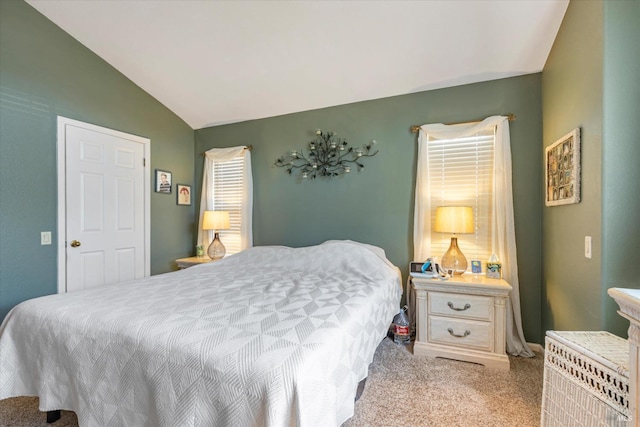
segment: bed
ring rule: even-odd
[[[174,272],[100,288],[38,298],[21,303],[8,314],[0,327],[0,399],[17,396],[40,396],[40,411],[64,409],[75,411],[82,426],[338,426],[353,415],[357,383],[365,378],[376,347],[382,341],[399,306],[401,291],[400,271],[388,261],[381,248],[349,241],[332,241],[306,248],[276,246],[252,248],[222,260]]]

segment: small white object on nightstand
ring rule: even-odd
[[[416,293],[416,309],[417,331],[413,354],[441,357],[482,364],[488,367],[508,370],[510,365],[505,349],[506,345],[506,313],[507,299],[512,288],[509,283],[501,279],[493,279],[480,275],[467,274],[454,276],[444,281],[412,273],[412,283]]]

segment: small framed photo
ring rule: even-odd
[[[581,185],[580,162],[581,164],[580,137],[580,129],[576,128],[546,148],[545,153],[545,178],[546,182],[545,201],[546,206],[554,206],[577,203],[580,202]]]
[[[172,188],[172,176],[171,172],[163,170],[155,169],[155,192],[167,194],[171,194]]]
[[[476,274],[480,274],[482,271],[481,261],[477,260],[473,260],[471,261],[472,273]]]
[[[187,206],[191,205],[191,186],[183,184],[177,184],[176,186],[177,200],[177,204],[180,205]]]
[[[499,262],[487,262],[486,273],[486,277],[491,278],[500,279],[501,277],[501,265],[503,265]]]

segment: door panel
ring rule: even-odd
[[[118,178],[116,182],[116,188],[115,205],[117,209],[116,228],[119,231],[133,231],[135,226],[135,181],[128,178]]]
[[[77,289],[68,289],[68,291],[91,288],[101,286],[105,284],[105,279],[104,272],[105,268],[104,263],[104,251],[84,251],[78,255],[79,259],[79,268],[76,270],[79,276],[77,282],[81,283],[81,287],[77,285]],[[76,274],[71,274],[69,278],[75,278]]]
[[[104,209],[104,187],[103,176],[99,175],[80,172],[80,186],[79,190],[75,190],[75,185],[72,185],[71,191],[76,191],[81,200],[76,200],[77,196],[73,195],[74,210],[80,215],[80,229],[84,232],[102,232],[104,229],[104,219],[103,215]],[[79,202],[79,206],[75,206],[75,202]]]
[[[118,273],[117,281],[120,282],[130,280],[136,278],[135,264],[136,256],[135,252],[135,248],[123,248],[116,250],[116,270]]]

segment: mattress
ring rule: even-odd
[[[256,247],[222,260],[148,278],[78,292],[41,297],[21,303],[9,313],[0,327],[0,399],[16,396],[39,396],[41,411],[64,409],[75,411],[82,426],[338,426],[352,415],[357,383],[365,377],[375,351],[399,307],[401,284],[398,270],[385,257],[381,249],[348,241],[334,241],[306,248]]]

